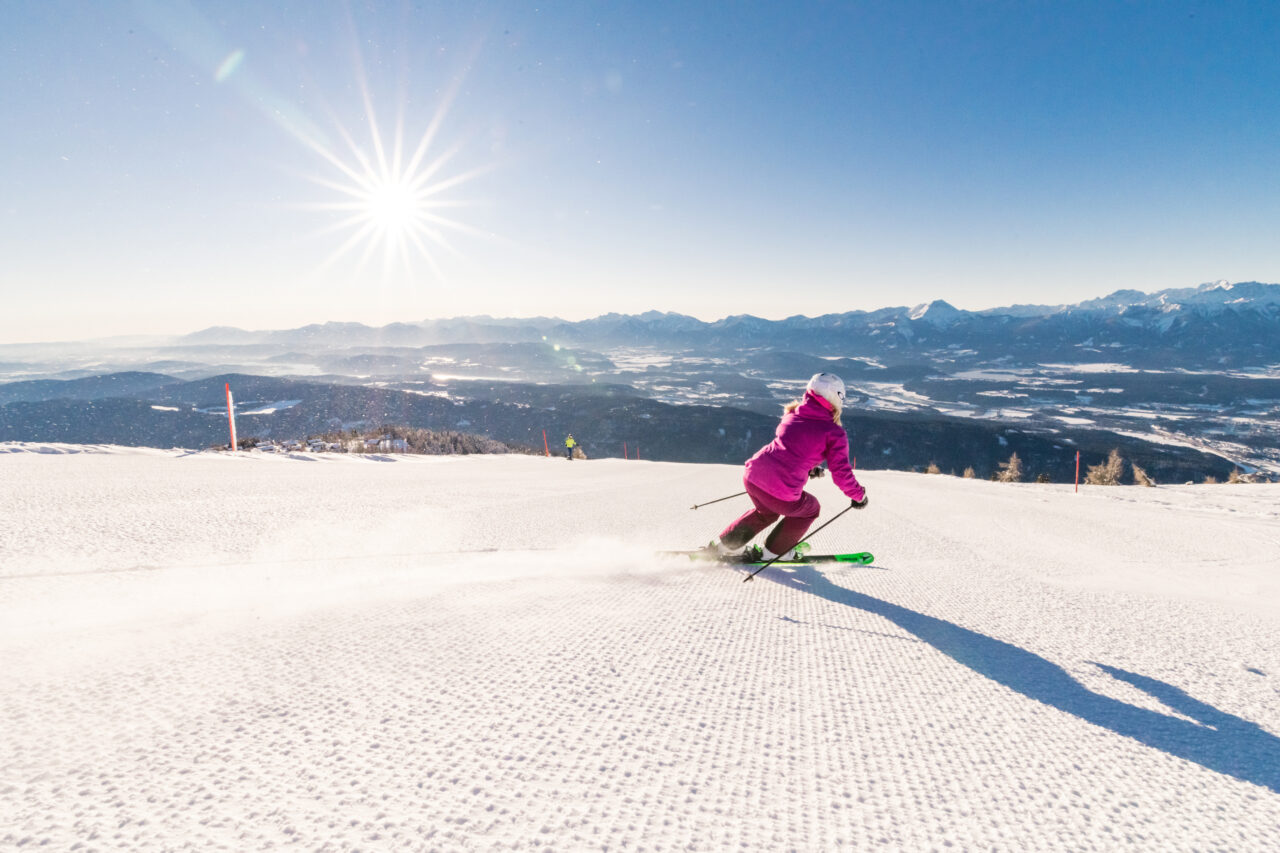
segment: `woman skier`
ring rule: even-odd
[[[744,487],[754,506],[713,539],[708,548],[722,555],[736,552],[781,516],[762,546],[752,546],[743,552],[748,561],[771,560],[781,555],[784,560],[800,560],[810,547],[801,540],[819,514],[821,506],[815,497],[802,490],[808,478],[823,476],[819,461],[826,461],[834,482],[851,500],[853,507],[860,509],[868,504],[865,488],[857,481],[850,464],[848,440],[840,420],[845,398],[845,386],[840,377],[826,372],[813,375],[802,398],[787,404],[774,439],[745,463]]]

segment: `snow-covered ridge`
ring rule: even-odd
[[[364,376],[422,367],[400,363],[405,348],[436,347],[441,357],[456,357],[461,346],[476,357],[540,365],[546,379],[554,379],[554,369],[574,359],[599,359],[599,353],[638,347],[677,349],[696,357],[729,349],[772,347],[866,356],[889,351],[922,353],[950,348],[977,358],[1062,359],[1066,345],[1175,349],[1159,355],[1162,362],[1172,355],[1178,367],[1201,369],[1222,365],[1263,367],[1280,361],[1280,284],[1215,282],[1189,288],[1171,288],[1149,293],[1128,289],[1071,305],[1013,305],[973,311],[957,308],[941,298],[912,307],[900,306],[771,320],[741,313],[710,322],[677,313],[650,311],[635,315],[612,313],[574,323],[555,318],[453,318],[371,327],[356,323],[325,323],[296,329],[254,332],[218,327],[169,340],[159,349],[179,367],[215,359],[235,359],[249,345],[271,350],[274,367],[290,366],[290,371]],[[75,369],[83,374],[91,371],[89,355],[101,362],[115,344],[101,342],[62,346],[61,358],[84,347],[85,358],[76,357]],[[48,358],[37,348],[22,349],[21,356],[30,359]],[[1105,332],[1107,343],[1082,344]],[[594,363],[582,366],[607,371],[609,364]]]
[[[358,344],[417,345],[430,341],[542,340],[545,336],[578,337],[621,336],[643,334],[659,339],[706,333],[737,333],[744,336],[761,335],[774,326],[794,329],[839,327],[850,321],[884,322],[923,321],[943,328],[968,317],[1048,317],[1071,312],[1118,316],[1136,308],[1165,309],[1182,305],[1210,312],[1227,310],[1269,312],[1280,308],[1280,284],[1218,281],[1187,288],[1171,288],[1148,293],[1135,290],[1120,290],[1109,295],[1071,305],[1015,305],[972,311],[958,309],[941,299],[913,307],[888,307],[869,312],[857,311],[815,317],[795,316],[778,322],[747,315],[733,315],[710,323],[679,313],[652,311],[637,315],[610,314],[574,323],[555,318],[511,318],[469,317],[394,324],[376,329],[357,323],[327,323],[290,330],[253,332],[217,326],[176,339],[175,344],[237,344],[254,343],[350,345]]]
[[[868,311],[856,310],[811,317],[799,314],[782,320],[771,320],[744,314],[708,321],[673,312],[650,311],[635,315],[612,313],[574,323],[556,317],[498,318],[483,316],[435,319],[373,327],[353,322],[331,322],[292,329],[249,331],[232,327],[213,327],[182,336],[148,339],[147,346],[192,347],[262,345],[308,348],[428,346],[452,343],[523,344],[611,341],[616,345],[678,341],[693,345],[703,338],[757,342],[781,333],[838,331],[885,324],[924,323],[943,329],[976,318],[1032,319],[1074,315],[1117,317],[1140,310],[1169,311],[1192,309],[1203,314],[1229,312],[1258,314],[1280,320],[1280,284],[1218,281],[1187,288],[1170,288],[1149,293],[1128,289],[1074,304],[1046,305],[1017,304],[977,310],[958,309],[941,298],[912,307],[894,306]],[[137,341],[123,339],[41,345],[11,345],[35,356],[52,346],[62,356],[79,348],[98,347],[92,351],[137,345]]]
[[[1280,285],[1254,282],[1232,283],[1224,281],[1203,284],[1194,288],[1167,289],[1148,294],[1132,290],[1122,290],[1100,299],[1086,301],[1071,307],[1075,310],[1118,313],[1137,307],[1169,310],[1185,306],[1192,306],[1213,310],[1251,308],[1255,310],[1263,310],[1280,305]]]

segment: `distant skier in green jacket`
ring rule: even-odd
[[[565,440],[566,454],[566,458],[570,461],[572,461],[575,447],[577,447],[577,443],[572,434],[569,434]]]

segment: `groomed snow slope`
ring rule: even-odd
[[[0,540],[0,847],[28,849],[593,850],[1274,850],[1280,834],[1280,491],[1274,485],[1072,489],[865,471],[871,507],[844,517],[817,538],[817,550],[874,550],[875,566],[768,570],[748,585],[732,569],[650,557],[652,550],[702,544],[745,505],[742,498],[691,512],[690,506],[740,489],[736,467],[505,457],[362,460],[336,457],[286,458],[0,445]],[[845,504],[827,480],[817,482],[826,517]]]

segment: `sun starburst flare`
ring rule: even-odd
[[[433,149],[457,86],[443,99],[410,156],[405,157],[403,109],[388,144],[377,121],[368,86],[360,74],[360,82],[368,124],[369,152],[338,120],[333,120],[343,147],[339,151],[309,135],[301,140],[333,169],[328,175],[303,175],[307,180],[339,194],[336,201],[300,205],[308,210],[347,214],[319,231],[316,236],[347,235],[320,265],[325,270],[348,256],[359,255],[359,266],[363,271],[380,250],[384,277],[397,267],[412,271],[417,262],[424,262],[437,278],[444,278],[438,259],[440,252],[461,256],[450,240],[450,234],[490,235],[445,214],[445,210],[467,206],[467,202],[449,196],[449,192],[493,169],[489,165],[453,173],[448,168],[462,146],[456,144],[436,154]]]

